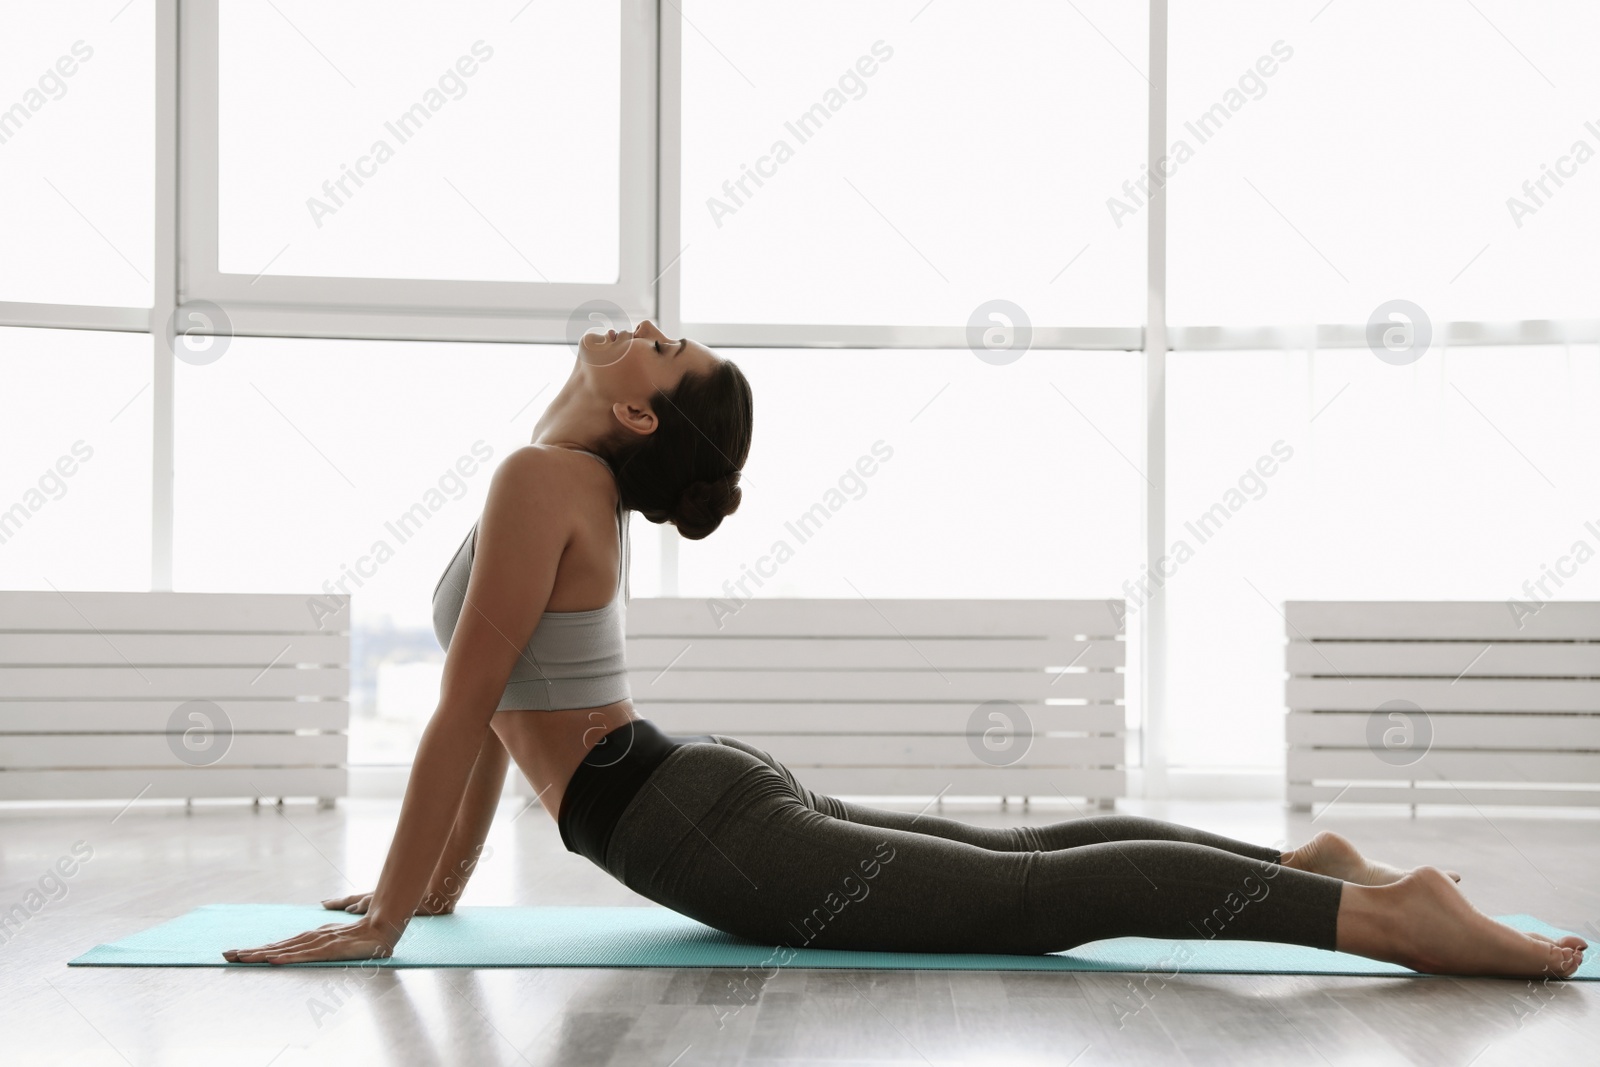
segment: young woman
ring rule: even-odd
[[[1046,953],[1116,936],[1267,940],[1338,949],[1437,973],[1567,977],[1577,970],[1586,942],[1520,933],[1473,909],[1447,873],[1428,866],[1406,872],[1365,860],[1344,838],[1326,832],[1288,853],[1150,819],[1116,815],[1084,818],[1042,827],[984,828],[932,816],[877,810],[814,793],[764,751],[725,736],[669,737],[635,713],[623,658],[629,512],[702,539],[740,505],[739,477],[752,441],[752,396],[736,365],[644,321],[633,331],[585,334],[569,379],[536,425],[532,444],[509,455],[494,473],[483,513],[435,590],[435,628],[447,652],[440,702],[421,739],[393,840],[375,891],[323,902],[361,917],[261,947],[224,952],[229,961],[278,963],[387,957],[395,951],[412,915],[449,912],[462,892],[489,830],[509,761],[513,759],[559,826],[563,842],[643,896],[723,931],[775,946],[926,952]]]

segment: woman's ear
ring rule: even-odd
[[[648,408],[624,402],[618,402],[613,405],[612,410],[619,423],[627,430],[641,436],[646,436],[654,432],[658,424],[657,416]]]

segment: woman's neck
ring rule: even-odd
[[[590,392],[581,378],[581,368],[575,367],[573,372],[536,422],[531,437],[531,443],[595,451],[604,441],[612,421],[610,407]]]

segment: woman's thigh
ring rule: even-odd
[[[751,760],[753,766],[729,767],[722,753],[705,752],[662,765],[618,824],[607,858],[609,868],[624,870],[623,882],[649,899],[718,929],[768,945],[913,951],[928,948],[925,923],[945,926],[958,914],[965,942],[1005,952],[1003,916],[1019,907],[1025,854],[992,852],[960,842],[844,821],[810,808],[774,769]],[[701,791],[709,776],[733,773],[728,791],[711,804],[701,803]],[[993,864],[974,864],[965,853],[994,859]],[[973,908],[982,899],[995,907]]]

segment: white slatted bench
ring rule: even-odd
[[[1290,602],[1285,605],[1288,640],[1287,788],[1289,805],[1304,812],[1315,802],[1577,805],[1600,805],[1600,602],[1551,602],[1520,618],[1506,602]]]
[[[720,733],[748,741],[791,767],[804,784],[823,793],[844,795],[1083,797],[1106,809],[1126,793],[1123,601],[755,599],[720,622],[703,598],[634,598],[627,609],[628,657],[633,698],[642,713],[673,734]]]
[[[262,797],[316,797],[324,807],[347,792],[350,637],[349,597],[317,597],[334,611],[315,618],[305,595],[141,592],[11,592],[0,592],[0,800]]]

